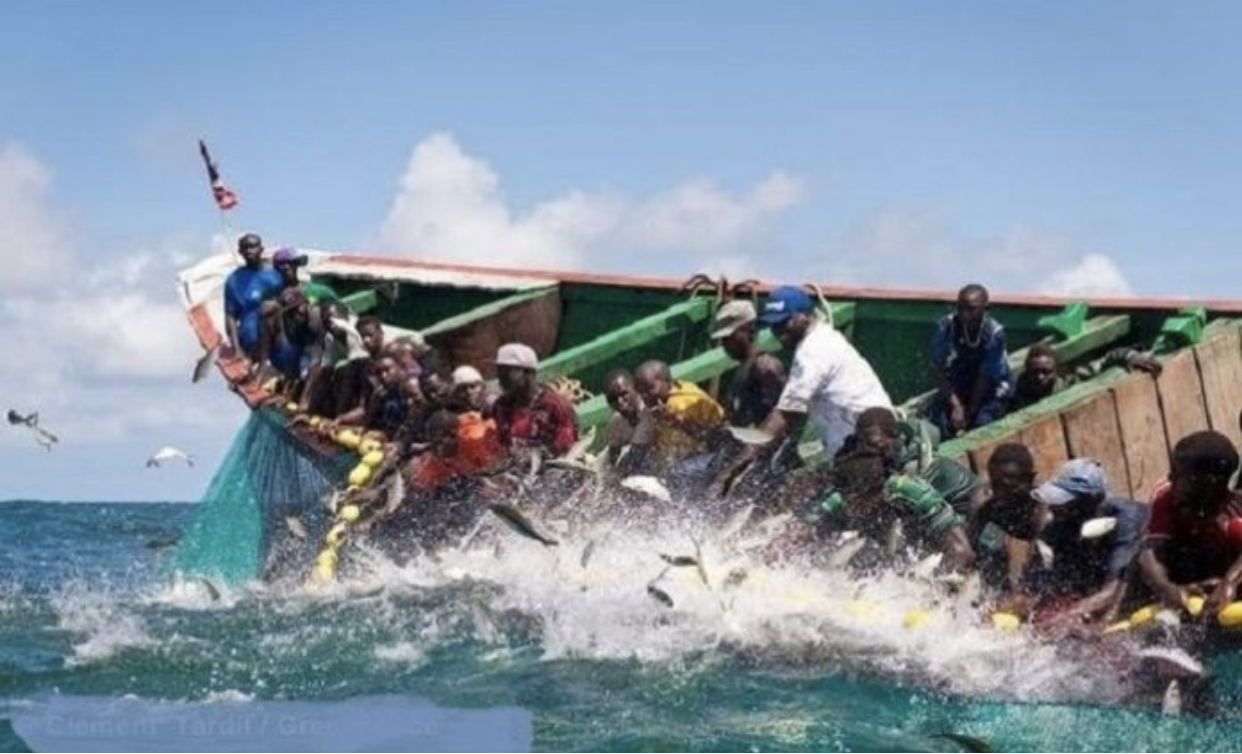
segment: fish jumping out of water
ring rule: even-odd
[[[674,600],[665,592],[653,583],[647,585],[646,590],[650,597],[665,607],[670,609],[674,607]]]
[[[217,343],[217,345],[207,350],[199,359],[196,364],[192,374],[192,383],[197,383],[202,381],[207,376],[210,366],[214,361],[220,347]]]
[[[559,542],[539,532],[529,520],[519,511],[511,505],[498,503],[488,505],[488,510],[502,520],[512,529],[519,534],[547,546],[557,546]]]

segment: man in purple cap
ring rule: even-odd
[[[758,322],[769,327],[785,347],[795,351],[788,379],[776,406],[758,427],[773,438],[766,445],[750,445],[722,470],[713,488],[717,492],[723,491],[737,471],[763,453],[776,449],[786,437],[798,438],[808,418],[817,430],[827,456],[831,458],[853,431],[857,417],[869,407],[892,408],[891,400],[872,368],[847,339],[821,318],[810,295],[800,287],[787,285],[773,289],[765,302]]]

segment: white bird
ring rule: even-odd
[[[194,466],[192,457],[183,451],[171,446],[164,446],[155,452],[146,462],[146,468],[159,468],[165,463],[175,460],[180,460],[185,462],[187,466]]]

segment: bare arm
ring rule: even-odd
[[[1180,587],[1169,579],[1167,569],[1159,556],[1159,551],[1164,549],[1161,543],[1148,543],[1139,554],[1139,565],[1140,571],[1145,581],[1161,601],[1170,607],[1181,608],[1184,600],[1183,593]]]

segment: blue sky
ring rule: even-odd
[[[0,261],[24,272],[0,274],[0,304],[25,333],[15,356],[33,367],[0,366],[0,386],[13,402],[37,406],[82,434],[48,457],[9,432],[0,435],[0,497],[195,499],[242,415],[215,384],[190,390],[181,363],[194,352],[177,318],[169,276],[178,263],[208,251],[220,224],[207,195],[192,140],[204,134],[244,203],[232,222],[297,245],[681,274],[707,265],[761,276],[948,287],[977,270],[997,289],[1230,297],[1242,272],[1235,193],[1242,165],[1239,31],[1242,8],[1230,3],[871,2],[867,3],[297,3],[15,2],[0,5],[0,198],[17,196],[0,213]],[[121,298],[151,326],[115,341],[106,329],[85,344],[51,328],[34,307],[62,301],[79,321]],[[200,456],[198,468],[152,475],[138,468],[149,450],[170,438]],[[99,276],[96,301],[32,254]],[[420,234],[428,222],[451,230],[437,241]],[[130,399],[153,404],[135,413]]]

